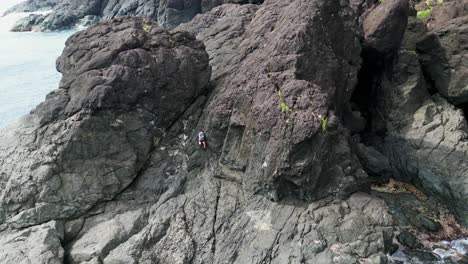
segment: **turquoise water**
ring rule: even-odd
[[[16,20],[28,14],[14,14],[3,17],[0,17],[0,128],[12,123],[20,117],[26,114],[39,103],[45,99],[45,95],[58,87],[58,83],[62,75],[56,71],[55,64],[56,59],[62,52],[66,39],[73,33],[72,31],[49,33],[27,32],[29,33],[13,33],[8,31]],[[0,12],[5,9],[5,2],[0,2]]]

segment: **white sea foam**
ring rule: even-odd
[[[451,241],[450,243],[450,247],[455,250],[460,254],[464,255],[468,255],[468,239],[461,239],[459,240]]]

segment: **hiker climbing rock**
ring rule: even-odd
[[[198,143],[201,147],[202,145],[205,150],[207,146],[206,142],[206,138],[205,134],[203,130],[200,130],[198,134]]]

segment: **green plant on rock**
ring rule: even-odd
[[[429,8],[425,10],[419,11],[417,13],[417,18],[421,20],[426,20],[424,19],[428,18],[432,11],[432,7]]]
[[[435,2],[438,1],[436,2],[440,4],[444,3],[444,0],[425,0],[425,3],[428,8],[424,10],[418,11],[417,13],[417,17],[418,19],[423,20],[427,19],[430,15],[434,6],[435,6]]]
[[[281,107],[281,111],[283,112],[287,112],[290,111],[289,107],[283,102],[281,102],[280,107]]]
[[[276,91],[278,92],[279,102],[280,100],[280,106],[281,112],[286,113],[290,112],[291,110],[290,108],[286,103],[282,94],[281,89],[277,82],[276,81],[271,75],[269,72],[267,75],[269,79],[271,79]]]
[[[320,115],[319,114],[320,121],[321,119],[321,124],[322,130],[324,133],[327,129],[328,119],[328,117],[325,117],[325,118]]]
[[[282,94],[280,90],[278,90],[278,94],[280,102],[280,107],[282,112],[286,113],[290,111],[291,111],[289,107],[285,102]]]

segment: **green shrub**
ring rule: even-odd
[[[280,107],[281,107],[281,111],[283,112],[287,112],[290,111],[289,107],[285,104],[287,103],[281,102]]]
[[[278,90],[278,94],[280,102],[280,105],[281,111],[286,113],[290,111],[290,109],[287,104],[286,104],[283,96],[280,90]]]
[[[424,10],[418,11],[417,14],[417,18],[421,20],[423,20],[427,19],[430,15],[432,11],[433,6],[435,6],[435,2],[438,1],[436,2],[440,4],[444,3],[444,0],[425,0],[425,3],[428,8]]]
[[[432,7],[429,8],[425,10],[419,11],[417,13],[417,18],[421,20],[426,20],[424,19],[428,18],[432,11]]]
[[[321,121],[321,123],[322,131],[326,132],[325,131],[327,130],[328,118],[328,117],[323,118],[320,114],[319,116],[319,117]]]

